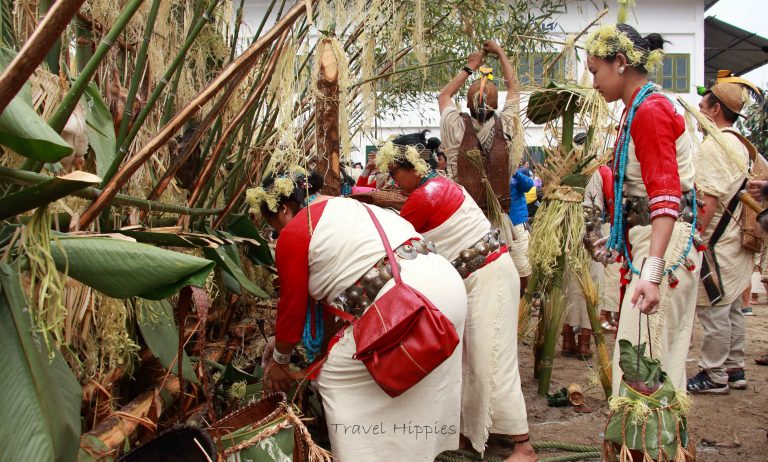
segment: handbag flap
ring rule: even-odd
[[[421,310],[427,307],[424,301],[407,285],[401,282],[397,284],[372,304],[364,314],[356,322],[354,326],[354,333],[357,345],[357,358],[362,357],[375,351],[398,343],[404,334],[408,332]]]

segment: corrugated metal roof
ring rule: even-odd
[[[723,69],[731,70],[735,75],[741,75],[768,63],[768,39],[742,29],[713,17],[706,17],[705,22],[705,82],[708,82],[715,77],[718,70]]]

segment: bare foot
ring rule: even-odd
[[[512,453],[504,462],[535,462],[537,459],[536,453],[530,441],[526,441],[528,442],[515,444],[514,449]]]

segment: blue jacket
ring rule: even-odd
[[[511,195],[509,217],[513,224],[516,225],[527,222],[528,218],[528,210],[525,195],[534,185],[533,179],[531,178],[522,171],[524,169],[518,169],[511,178],[510,183],[510,189]]]

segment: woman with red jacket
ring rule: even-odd
[[[461,417],[461,432],[476,450],[483,453],[490,433],[508,435],[516,442],[514,451],[507,461],[535,461],[537,456],[529,440],[526,408],[522,393],[518,366],[517,335],[520,278],[506,245],[475,202],[462,187],[432,170],[421,157],[417,147],[396,145],[397,140],[385,144],[378,152],[377,165],[381,171],[388,171],[400,189],[410,195],[401,209],[401,216],[411,223],[425,238],[435,244],[437,252],[451,262],[464,280],[468,299],[466,327],[464,333],[464,362]],[[420,151],[427,151],[423,145]]]
[[[364,205],[352,199],[318,195],[323,178],[315,172],[308,177],[301,173],[266,178],[262,187],[248,191],[248,201],[279,233],[276,250],[276,264],[281,283],[277,315],[274,354],[265,370],[265,379],[273,390],[287,390],[293,383],[287,366],[294,346],[301,341],[307,346],[322,338],[322,314],[307,307],[310,297],[357,316],[394,285],[382,240]],[[392,398],[379,387],[361,361],[354,358],[356,345],[352,327],[348,326],[336,336],[318,378],[334,458],[345,462],[366,461],[372,462],[411,461],[432,462],[440,452],[458,448],[461,378],[461,346],[447,359],[422,380],[396,398]],[[413,226],[393,212],[369,205],[381,225],[396,255],[402,280],[426,296],[452,323],[461,339],[466,313],[466,295],[459,276],[446,260],[433,252]]]

